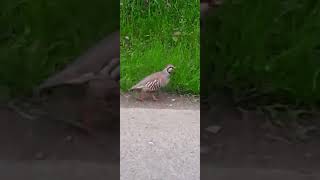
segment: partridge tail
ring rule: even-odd
[[[133,91],[137,89],[137,85],[134,86],[129,89],[129,91]]]
[[[130,91],[141,90],[143,88],[140,83],[139,83],[135,85],[128,90]]]
[[[141,89],[137,87],[133,87],[129,89],[129,91],[133,91]]]

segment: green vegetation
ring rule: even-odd
[[[176,71],[166,90],[173,92],[199,94],[200,90],[200,11],[200,0],[184,1],[175,0],[171,1],[141,0],[122,0],[120,5],[121,47],[121,89],[126,90],[146,76],[156,71],[162,70],[168,64],[172,64],[176,67]]]
[[[103,37],[109,33],[119,28],[119,7],[119,1],[102,1],[96,0],[88,1],[78,1],[74,0],[60,1],[30,0],[1,0],[0,5],[0,95],[6,93],[12,96],[25,94],[30,92],[34,86],[38,84],[51,74],[64,67],[65,64],[73,60],[89,47],[93,45]]]
[[[206,22],[207,30],[203,35],[201,70],[203,81],[212,82],[210,87],[202,86],[202,90],[206,91],[228,85],[240,93],[252,87],[256,87],[260,93],[282,93],[282,95],[307,102],[314,102],[320,99],[320,72],[320,2],[316,0],[303,1],[299,0],[240,0],[231,2],[225,0],[224,5],[217,9],[215,15],[208,18]],[[10,95],[25,94],[51,74],[59,70],[108,33],[119,27],[119,16],[118,1],[102,1],[94,0],[89,3],[72,0],[66,1],[22,0],[2,0],[0,4],[0,96],[7,92]],[[121,88],[127,89],[145,76],[155,71],[162,70],[166,64],[170,63],[176,66],[177,70],[167,90],[184,93],[199,93],[200,66],[199,59],[200,55],[199,40],[200,36],[199,19],[199,0],[191,1],[174,1],[122,0],[120,5],[121,15],[120,19],[121,27]]]
[[[203,36],[204,45],[200,47],[203,52],[201,68],[201,72],[207,75],[204,80],[211,82],[212,86],[206,87],[202,86],[204,93],[223,86],[228,86],[233,88],[237,93],[241,93],[250,88],[255,87],[259,93],[276,94],[308,103],[312,103],[320,99],[320,76],[319,78],[320,67],[320,1],[314,0],[305,1],[297,0],[246,0],[230,1],[226,0],[223,6],[216,11],[215,15],[207,19],[207,29]]]

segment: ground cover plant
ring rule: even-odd
[[[178,93],[184,93],[199,94],[200,90],[200,14],[200,0],[184,1],[180,1],[176,0],[172,1],[142,0],[122,0],[120,6],[121,40],[121,89],[126,90],[146,76],[156,71],[162,70],[168,64],[172,64],[176,67],[176,71],[170,83],[166,89],[168,91]]]
[[[236,0],[238,1],[225,0],[222,6],[216,9],[215,13],[206,19],[206,29],[203,35],[204,38],[201,45],[202,55],[201,72],[205,74],[206,84],[211,84],[208,86],[202,86],[204,94],[225,86],[231,87],[236,93],[240,94],[248,91],[245,90],[256,88],[255,92],[262,94],[266,93],[278,96],[276,99],[270,100],[274,102],[282,100],[279,96],[284,98],[306,103],[313,103],[319,100],[320,96],[319,85],[320,60],[319,62],[320,48],[320,2],[313,0],[308,1],[294,0],[270,0],[266,1],[260,0]]]
[[[25,0],[4,0],[0,2],[0,96],[4,97],[29,94],[35,86],[52,74],[65,67],[66,64],[72,61],[91,46],[109,33],[119,28],[119,16],[114,16],[119,14],[119,9],[112,7],[119,7],[118,1],[101,1],[95,0],[88,2],[71,0],[63,1]]]

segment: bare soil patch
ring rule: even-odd
[[[303,142],[295,143],[289,143],[281,138],[283,134],[287,134],[285,130],[269,127],[264,117],[254,112],[249,112],[244,114],[232,106],[226,106],[211,113],[210,118],[206,118],[208,111],[205,106],[201,106],[201,146],[203,152],[201,155],[201,163],[212,164],[217,167],[238,168],[259,168],[282,169],[292,170],[306,173],[320,170],[320,133],[315,133],[308,139]],[[0,129],[0,160],[33,160],[37,159],[60,160],[80,160],[96,162],[110,162],[119,163],[120,134],[116,127],[114,132],[105,132],[95,136],[89,136],[76,129],[69,126],[65,123],[48,119],[28,120],[23,118],[13,111],[4,105],[0,106],[0,114],[2,122]],[[181,96],[166,94],[161,94],[159,101],[155,102],[151,99],[143,102],[138,101],[130,94],[122,94],[120,99],[122,107],[164,108],[193,109],[198,110],[200,107],[199,98],[190,96]],[[217,133],[213,133],[205,129],[213,125],[221,128]],[[319,118],[311,120],[316,126],[320,127]]]
[[[39,119],[31,120],[23,118],[13,111],[5,106],[0,106],[0,114],[2,122],[0,129],[1,136],[0,137],[0,159],[3,160],[77,160],[99,162],[119,163],[119,147],[120,143],[119,141],[120,135],[118,131],[107,133],[99,133],[99,135],[89,136],[78,129],[70,126],[68,124],[50,119]]]
[[[214,111],[210,111],[204,107],[201,112],[201,150],[203,151],[201,155],[201,163],[214,165],[215,167],[234,168],[253,168],[276,169],[290,170],[302,172],[317,172],[320,168],[320,135],[319,131],[313,132],[308,138],[303,141],[295,142],[290,141],[286,138],[291,134],[290,130],[271,126],[265,116],[253,111],[246,112],[242,112],[230,105],[225,105],[218,108]],[[316,117],[317,118],[305,120],[311,123],[315,126],[320,127],[320,119]]]
[[[187,95],[179,95],[167,93],[161,93],[156,96],[160,99],[157,101],[153,101],[151,97],[147,98],[143,101],[136,100],[139,95],[140,94],[130,93],[122,93],[120,99],[121,108],[122,107],[128,108],[133,107],[149,108],[166,109],[192,109],[199,110],[200,108],[200,100],[197,96]]]

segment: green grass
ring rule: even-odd
[[[207,22],[208,31],[201,35],[204,39],[201,48],[201,77],[203,93],[209,92],[213,89],[228,85],[240,93],[251,87],[256,87],[261,92],[270,92],[274,93],[286,91],[284,95],[307,102],[314,102],[320,99],[319,81],[320,61],[320,2],[315,0],[304,1],[298,0],[236,0],[237,4],[232,5],[226,0],[223,6],[217,10],[216,15],[209,18]],[[1,0],[0,5],[0,94],[18,95],[30,92],[32,88],[51,74],[59,70],[104,36],[119,27],[119,7],[119,1],[105,1],[93,0],[89,3],[75,0],[63,1],[25,0]],[[175,92],[198,94],[200,88],[199,5],[199,0],[189,1],[157,1],[131,0],[122,0],[120,21],[121,29],[121,88],[126,90],[146,75],[164,68],[165,64],[172,63],[178,68],[166,90]],[[130,40],[125,40],[126,35]]]
[[[109,33],[119,28],[119,1],[107,1],[93,0],[89,2],[72,0],[64,1],[24,0],[1,0],[0,4],[0,96],[6,92],[12,96],[19,95],[23,95],[30,92],[33,88],[50,75],[64,67],[68,63],[73,60],[88,48]]]
[[[312,0],[307,1],[295,0],[239,0],[232,4],[227,0],[224,5],[216,11],[216,15],[207,19],[207,29],[203,36],[204,45],[200,47],[203,52],[201,68],[201,72],[207,75],[203,77],[209,86],[202,86],[203,93],[205,94],[216,88],[227,86],[231,87],[238,93],[244,92],[244,90],[252,87],[256,87],[260,93],[265,92],[276,94],[280,92],[284,96],[308,103],[312,103],[320,100],[320,78],[319,78],[320,66],[320,1]]]
[[[146,76],[154,72],[162,70],[168,64],[172,64],[176,67],[176,71],[171,80],[166,90],[171,92],[180,93],[186,93],[199,94],[200,90],[200,23],[199,16],[200,0],[184,1],[175,0],[171,1],[160,1],[152,0],[148,1],[142,0],[122,0],[120,7],[121,43],[121,89],[126,90]]]

